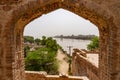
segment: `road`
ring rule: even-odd
[[[63,58],[68,57],[60,50],[58,50],[57,57],[56,57],[59,62],[59,70],[58,68],[59,73],[64,74],[68,74],[68,71],[69,65],[65,59]]]

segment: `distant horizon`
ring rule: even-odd
[[[42,38],[42,35],[41,37],[36,37],[29,35],[23,35],[26,36],[30,36],[35,38],[33,39]],[[85,36],[90,35],[98,36],[99,38],[99,35],[89,34],[84,34]],[[50,37],[61,36],[61,35],[48,36],[44,35],[43,36]],[[78,35],[74,35],[74,36],[78,36],[83,34],[79,34]],[[62,35],[65,36],[73,36],[71,35]]]
[[[58,9],[54,11],[47,14],[44,14],[40,17],[34,20],[27,25],[24,30],[24,35],[29,36],[33,36],[35,38],[41,38],[42,36],[53,37],[51,36],[62,35],[66,35],[64,36],[71,35],[94,35],[99,36],[99,32],[97,27],[89,21],[71,12],[64,9]]]

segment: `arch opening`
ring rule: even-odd
[[[71,49],[76,48],[80,49],[80,46],[79,47],[74,45],[75,44],[79,44],[79,42],[77,43],[73,43],[73,40],[74,40],[74,42],[81,41],[79,40],[74,39],[74,38],[76,35],[77,37],[81,35],[82,36],[86,35],[88,36],[92,36],[94,35],[99,36],[99,34],[98,30],[95,25],[94,25],[88,21],[68,11],[61,9],[59,9],[57,10],[42,16],[41,17],[36,19],[32,22],[28,24],[25,28],[24,33],[24,35],[28,36],[32,35],[31,36],[35,38],[40,38],[40,40],[42,36],[53,37],[58,36],[60,38],[59,36],[63,35],[64,37],[68,36],[72,36],[73,38],[73,39],[71,37],[71,41],[68,41],[68,44],[64,45],[61,46],[65,48],[66,50],[67,46],[72,46],[73,48]],[[83,48],[86,49],[88,48],[86,48],[88,43],[89,43],[91,42],[87,40],[84,45],[84,47],[81,47],[82,50]],[[97,56],[97,62],[90,61],[98,67],[98,55],[100,54],[96,54]],[[77,75],[76,74],[74,71],[74,76],[86,75],[87,73],[85,72],[83,73],[86,73],[86,74],[82,75],[84,74],[78,72]],[[90,54],[94,56],[95,54],[93,55],[92,53]],[[84,41],[86,40],[82,40],[82,42]],[[90,55],[86,55],[89,56],[90,59]],[[83,67],[85,66],[81,67],[81,70]],[[59,41],[58,39],[55,40]],[[64,44],[66,43],[61,43],[63,44]],[[72,44],[72,45],[70,44],[71,42]],[[91,33],[90,31],[91,29]],[[68,40],[67,38],[66,40]],[[58,42],[60,43],[62,42]],[[67,53],[69,53],[68,51]],[[95,59],[94,61],[96,61]],[[34,48],[34,45],[33,46]],[[72,52],[73,54],[73,51]]]
[[[23,36],[23,33],[25,26],[26,25],[31,21],[35,19],[36,18],[37,18],[43,14],[45,14],[54,10],[58,9],[60,7],[57,7],[57,4],[61,6],[61,5],[65,5],[65,6],[61,8],[66,9],[75,13],[76,14],[80,15],[78,16],[83,16],[84,18],[89,20],[96,25],[97,25],[98,28],[100,33],[100,49],[102,44],[103,46],[102,42],[106,40],[105,39],[101,39],[104,34],[103,31],[104,30],[108,29],[107,28],[105,21],[102,17],[97,15],[93,12],[92,14],[91,11],[89,13],[89,9],[87,13],[86,9],[82,11],[84,12],[82,13],[74,9],[75,8],[77,8],[73,5],[72,5],[69,7],[64,4],[54,3],[56,4],[48,5],[44,7],[43,6],[43,10],[42,8],[43,12],[31,13],[32,14],[26,13],[18,20],[18,21],[15,26],[17,27],[15,28],[19,30],[20,29],[22,33],[21,33]],[[108,35],[108,33],[109,32],[105,31],[105,34]],[[50,7],[55,7],[51,9],[52,8],[47,8]],[[98,73],[97,76],[99,75]]]
[[[44,7],[43,6],[43,10],[42,8],[43,12],[31,13],[32,14],[27,13],[23,14],[23,15],[18,21],[15,26],[16,26],[16,29],[19,30],[19,28],[22,33],[21,33],[23,36],[23,33],[25,25],[29,24],[28,23],[36,18],[37,18],[43,14],[45,14],[54,10],[58,9],[60,7],[56,6],[57,4],[61,6],[61,5],[65,5],[65,6],[61,8],[66,9],[75,13],[76,14],[80,15],[78,16],[83,16],[84,18],[89,20],[96,25],[99,25],[96,27],[98,27],[100,34],[100,44],[102,43],[101,39],[103,33],[104,34],[102,31],[102,30],[106,30],[107,27],[105,26],[108,24],[106,24],[104,19],[102,17],[95,15],[97,14],[91,13],[91,10],[89,13],[89,9],[87,13],[86,9],[82,11],[84,12],[82,13],[74,9],[75,8],[76,8],[73,4],[73,7],[71,4],[71,7],[69,7],[64,4],[54,3],[56,4],[48,5]],[[48,6],[51,7],[55,7],[53,8],[48,8]],[[107,33],[109,32],[104,32]],[[99,75],[98,73],[97,76]],[[101,45],[100,46],[101,48]]]

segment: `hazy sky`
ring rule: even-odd
[[[72,35],[86,34],[84,35],[88,34],[92,34],[99,35],[98,28],[93,24],[89,22],[89,21],[82,18],[77,15],[76,15],[73,13],[63,9],[60,9],[56,10],[50,13],[42,15],[42,16],[36,19],[30,23],[26,26],[24,31],[24,35],[28,35],[36,37],[35,38],[43,36],[43,35],[48,36],[63,35],[70,35],[74,34]]]

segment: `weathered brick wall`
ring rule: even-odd
[[[63,76],[64,77],[57,75],[48,75],[42,74],[39,72],[30,71],[26,71],[26,72],[25,76],[26,74],[26,80],[83,80],[83,79],[79,77],[75,77],[65,76],[67,77]]]
[[[87,58],[76,52],[76,54],[74,51],[72,58],[72,72],[74,76],[89,76],[87,77],[91,80],[100,80],[99,77],[99,68],[97,68],[97,67],[87,60]],[[84,54],[86,54],[85,52]]]
[[[87,70],[87,74],[89,75],[87,75],[89,79],[90,80],[100,80],[99,77],[98,75],[97,77],[97,75],[93,73],[94,72],[88,69]]]

